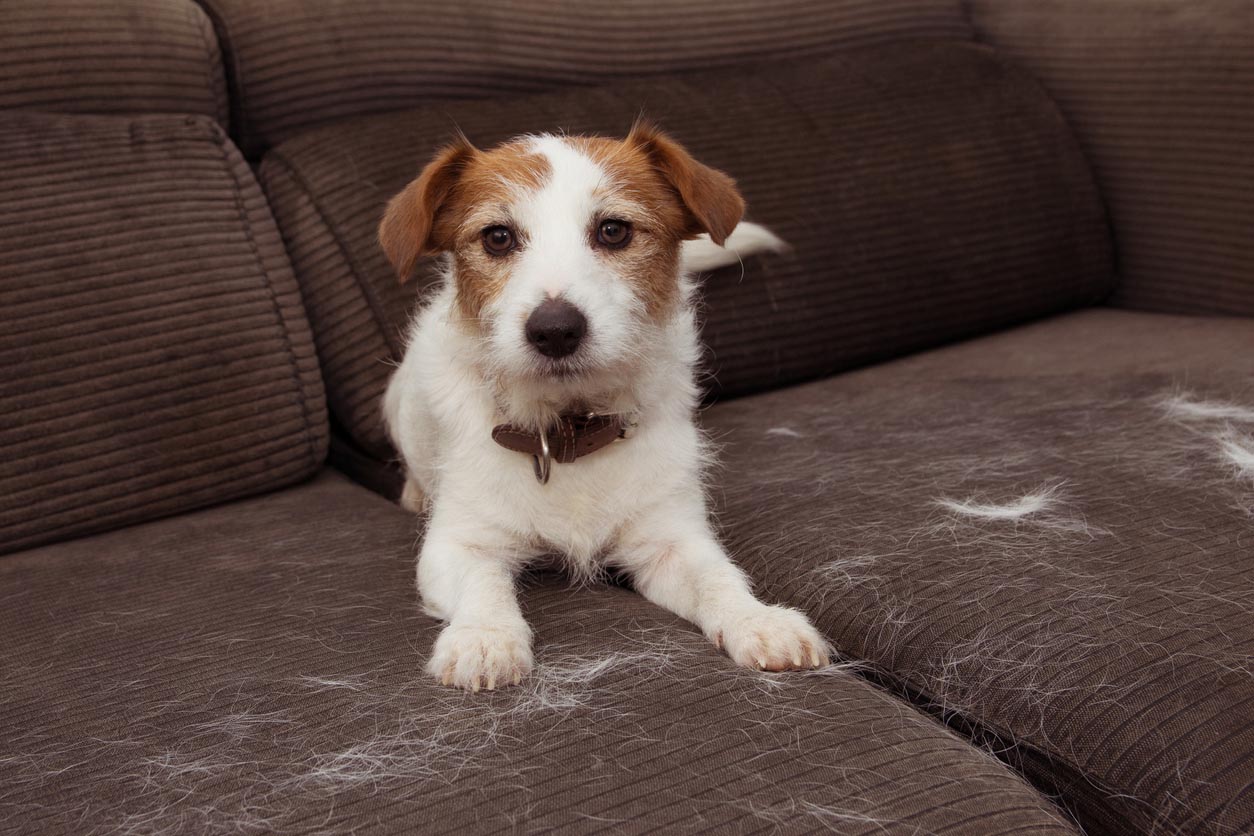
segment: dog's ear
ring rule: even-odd
[[[733,179],[724,173],[696,161],[683,147],[660,130],[650,121],[640,118],[632,126],[626,142],[645,151],[655,167],[678,193],[688,216],[689,227],[685,232],[690,237],[706,231],[717,245],[721,246],[743,217],[745,205]]]
[[[378,237],[383,250],[402,283],[408,280],[419,257],[442,250],[448,243],[436,240],[437,219],[466,165],[478,152],[466,137],[459,133],[455,140],[438,151],[419,176],[389,202],[379,227]]]

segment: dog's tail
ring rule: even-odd
[[[724,246],[716,245],[706,233],[684,243],[681,252],[681,268],[688,273],[708,272],[723,267],[739,264],[745,257],[764,252],[781,252],[789,249],[789,245],[765,227],[749,222],[740,222],[726,240]]]

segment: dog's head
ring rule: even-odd
[[[541,136],[520,138],[488,151],[479,150],[463,137],[442,149],[413,182],[390,202],[378,232],[383,249],[404,282],[421,255],[449,253],[459,318],[478,341],[484,363],[497,374],[518,380],[576,381],[618,371],[649,356],[650,343],[685,299],[679,264],[680,242],[704,232],[720,245],[740,221],[745,206],[731,178],[694,160],[680,145],[647,123],[637,123],[623,141],[598,137]]]

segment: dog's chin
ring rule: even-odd
[[[583,404],[611,399],[624,388],[631,385],[633,366],[620,357],[607,359],[591,352],[581,351],[567,357],[551,358],[534,351],[512,357],[513,362],[497,365],[494,377],[497,385],[510,394],[508,400],[519,402],[537,401],[551,405],[561,403]]]
[[[571,385],[596,378],[601,368],[578,355],[572,357],[550,358],[537,354],[532,360],[527,376],[537,383],[550,382]]]
[[[594,362],[589,358],[577,354],[570,357],[553,359],[537,355],[529,365],[526,373],[513,378],[514,382],[521,385],[521,390],[549,405],[564,411],[573,404],[583,409],[593,402],[600,402],[623,386],[620,374],[616,374],[615,367]]]

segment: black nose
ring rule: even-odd
[[[526,338],[541,354],[553,358],[565,357],[575,352],[586,332],[587,321],[580,310],[572,304],[562,299],[549,299],[538,306],[528,318],[525,328]]]

